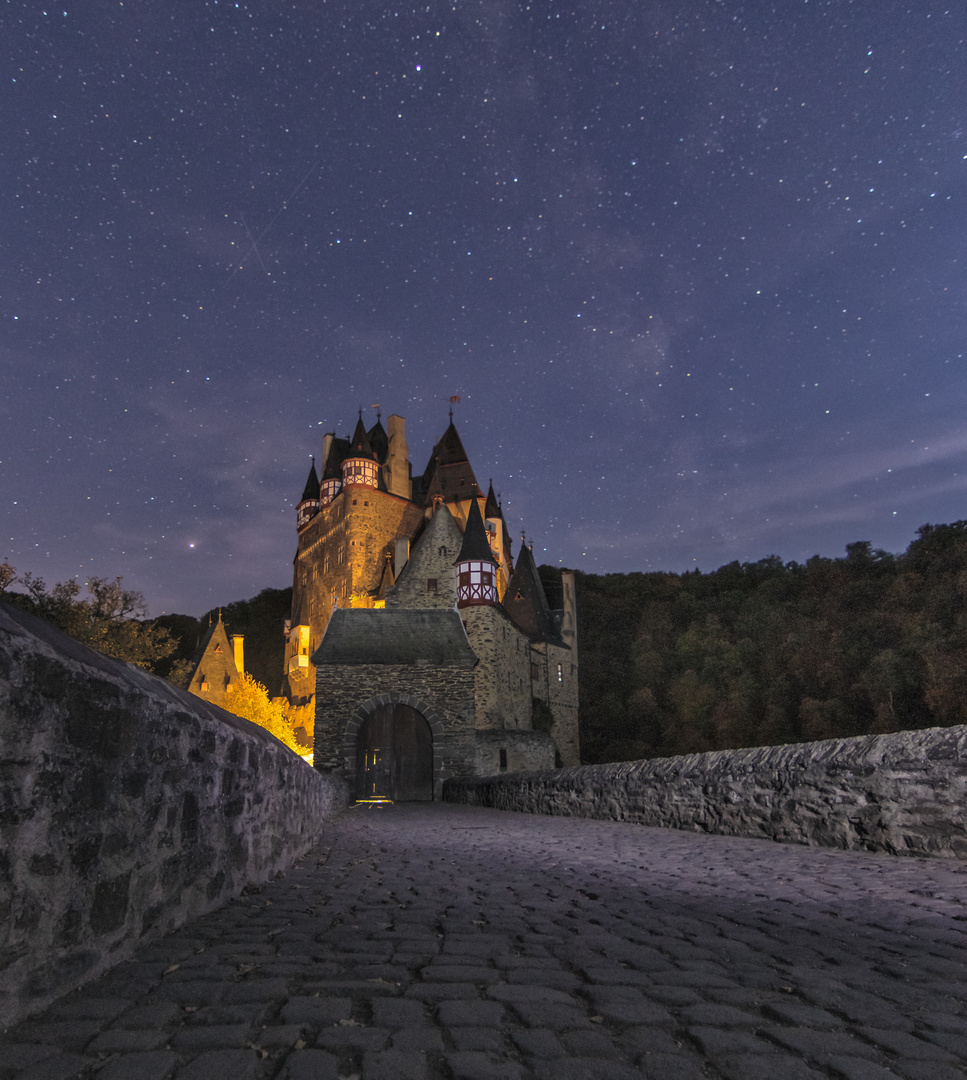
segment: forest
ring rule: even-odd
[[[924,525],[903,555],[892,555],[861,541],[847,545],[845,558],[812,557],[802,565],[772,556],[753,563],[734,562],[708,573],[578,574],[582,760],[593,763],[967,723],[967,521],[947,525]],[[552,590],[560,571],[541,567],[548,589]]]
[[[945,525],[924,525],[903,555],[894,555],[862,542],[848,544],[844,558],[814,557],[802,564],[771,556],[752,563],[733,562],[709,573],[577,574],[582,758],[587,764],[967,723],[967,520]],[[291,589],[269,589],[196,618],[179,614],[146,621],[144,597],[124,590],[120,580],[91,579],[86,600],[74,581],[47,588],[42,581],[0,563],[0,590],[5,598],[51,619],[94,647],[184,684],[201,637],[220,609],[228,633],[245,635],[245,669],[273,695],[280,693],[284,648],[283,625],[291,604]],[[539,567],[551,607],[561,605],[561,568]]]

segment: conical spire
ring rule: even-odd
[[[358,421],[351,440],[351,447],[348,456],[352,458],[363,458],[375,461],[375,457],[370,440],[363,423],[361,411]]]
[[[301,498],[297,506],[297,528],[301,530],[317,513],[320,508],[320,485],[313,458],[305,487]]]
[[[320,492],[320,482],[316,471],[314,458],[313,458],[308,478],[300,502],[304,502],[308,500],[318,500]]]
[[[472,499],[461,550],[456,561],[457,585],[457,609],[480,605],[497,606],[498,595],[495,581],[497,562],[490,548],[477,500]]]
[[[461,563],[469,561],[484,561],[497,565],[497,561],[488,542],[486,530],[480,512],[477,500],[472,499],[462,544],[456,563]]]
[[[557,641],[559,636],[531,549],[523,542],[512,577],[503,599],[503,605],[513,621],[533,639]]]
[[[494,492],[492,480],[491,478],[489,485],[484,512],[484,517],[489,519],[492,518],[503,520],[503,514]]]

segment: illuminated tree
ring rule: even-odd
[[[227,688],[224,708],[228,711],[263,727],[296,753],[300,752],[295,736],[293,726],[286,714],[284,705],[269,698],[266,688],[255,680],[248,672],[243,672],[238,679]]]

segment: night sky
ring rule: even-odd
[[[513,537],[525,530],[537,560],[594,572],[711,569],[730,561],[839,555],[856,539],[900,552],[922,524],[967,519],[965,360],[967,349],[967,4],[921,0],[726,0],[470,0],[393,4],[379,0],[87,0],[56,5],[0,0],[0,373],[0,558],[53,581],[117,575],[146,596],[152,614],[201,611],[291,583],[296,504],[325,431],[347,437],[358,419],[403,414],[415,472],[422,472],[450,408],[481,485],[492,477]]]

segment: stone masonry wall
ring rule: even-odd
[[[464,776],[471,773],[475,750],[473,669],[467,667],[424,665],[388,665],[322,665],[317,668],[317,682],[314,757],[315,768],[338,771],[355,782],[355,759],[347,750],[346,737],[347,728],[361,706],[374,699],[406,696],[425,704],[441,720],[443,746],[433,748],[439,752],[441,786],[443,778]]]
[[[532,691],[530,673],[530,644],[527,638],[500,609],[486,605],[464,607],[459,613],[465,624],[469,641],[480,662],[474,672],[476,720],[477,729],[530,729],[532,713]]]
[[[476,732],[475,772],[477,776],[541,769],[553,769],[555,760],[555,745],[551,736],[545,733],[531,730],[492,730]],[[501,766],[501,750],[504,754],[505,768]]]
[[[142,671],[92,652],[44,622],[0,604],[0,1028],[32,1013],[126,957],[143,936],[162,934],[227,901],[248,883],[265,881],[286,868],[318,839],[324,822],[348,801],[344,784],[314,771],[265,731]]]
[[[631,821],[647,825],[843,848],[938,857],[967,858],[967,727],[961,726],[782,746],[737,750],[642,761],[512,774],[446,783],[444,796],[446,800],[517,811]]]

